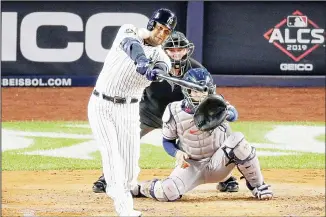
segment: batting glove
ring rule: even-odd
[[[153,81],[157,80],[157,76],[159,73],[159,71],[154,69],[155,70],[150,70],[146,72],[146,78],[151,81]]]
[[[148,70],[148,69],[150,65],[150,60],[143,56],[139,57],[136,61],[136,71],[142,75],[145,75]]]

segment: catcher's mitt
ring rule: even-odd
[[[227,105],[224,99],[219,95],[208,95],[199,105],[196,110],[194,114],[194,122],[198,129],[202,131],[209,131],[214,129],[220,125],[221,125],[224,120],[226,119],[227,113]]]

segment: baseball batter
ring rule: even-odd
[[[243,134],[239,132],[228,133],[228,125],[226,122],[209,132],[199,131],[194,123],[193,114],[195,109],[206,95],[202,93],[187,89],[182,88],[184,94],[186,98],[185,100],[173,102],[167,106],[163,116],[163,145],[166,152],[170,155],[176,158],[177,166],[167,179],[161,180],[156,179],[140,183],[140,188],[139,190],[141,195],[161,201],[174,201],[179,199],[187,192],[199,185],[206,183],[213,183],[225,180],[229,177],[231,172],[236,166],[243,175],[246,180],[247,186],[257,199],[271,199],[273,196],[270,186],[265,184],[258,159],[254,148],[246,140]],[[210,87],[208,94],[215,94],[215,89],[212,78],[206,69],[192,69],[185,74],[184,79],[188,81],[204,84]],[[231,122],[237,120],[238,114],[234,106],[228,104],[228,112],[227,121]],[[137,193],[138,189],[133,190]],[[179,142],[176,142],[177,138]]]
[[[177,23],[177,19],[174,13],[167,9],[158,9],[152,16],[147,26],[147,30],[138,28],[129,24],[124,25],[120,28],[109,52],[105,60],[103,68],[99,76],[95,87],[88,104],[88,116],[90,125],[94,136],[98,144],[102,159],[103,172],[108,184],[106,188],[107,195],[113,199],[116,212],[120,216],[140,216],[141,212],[134,210],[132,197],[130,191],[131,187],[137,184],[137,177],[139,173],[139,169],[138,162],[140,153],[139,102],[145,87],[149,86],[151,82],[156,80],[156,77],[159,72],[169,72],[171,68],[171,63],[169,58],[163,50],[160,45],[164,42],[174,29]],[[151,60],[155,60],[154,67]]]
[[[162,129],[162,116],[167,105],[172,102],[184,99],[184,96],[179,85],[174,85],[172,89],[171,86],[166,80],[161,82],[152,82],[149,87],[146,88],[140,102],[140,126],[141,130],[140,134],[140,138],[155,129]],[[170,76],[182,78],[185,72],[193,68],[204,68],[202,65],[191,57],[194,50],[194,44],[187,39],[183,33],[176,31],[175,30],[162,45],[163,48],[170,58],[172,64],[172,68],[170,72]],[[218,187],[220,191],[237,192],[238,190],[238,184],[235,177],[230,177],[230,179],[225,182],[221,182]],[[100,193],[105,192],[106,181],[103,175],[96,181],[95,181],[92,188],[95,193]]]

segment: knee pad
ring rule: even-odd
[[[244,136],[241,132],[234,132],[236,133],[231,133],[231,134],[226,140],[222,149],[230,161],[226,164],[234,163],[238,165],[239,164],[243,164],[253,159],[256,155],[256,149],[249,144],[246,140]]]
[[[171,178],[166,178],[168,179],[160,180],[156,180],[153,184],[150,190],[150,192],[151,196],[159,201],[164,202],[173,201],[177,200],[181,198],[180,190],[175,180]]]

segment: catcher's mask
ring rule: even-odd
[[[215,94],[216,90],[216,86],[213,81],[212,77],[208,71],[206,69],[202,68],[194,68],[189,70],[184,74],[183,80],[194,83],[200,85],[206,85],[208,88],[208,92],[200,92],[190,89],[183,87],[182,88],[182,93],[184,94],[185,98],[187,101],[189,106],[193,109],[197,107],[208,95]]]
[[[181,77],[184,75],[185,71],[186,64],[189,58],[192,54],[194,50],[194,44],[190,42],[189,41],[182,32],[174,31],[163,44],[162,46],[165,51],[170,58],[172,65],[172,67],[171,74],[176,77]]]

